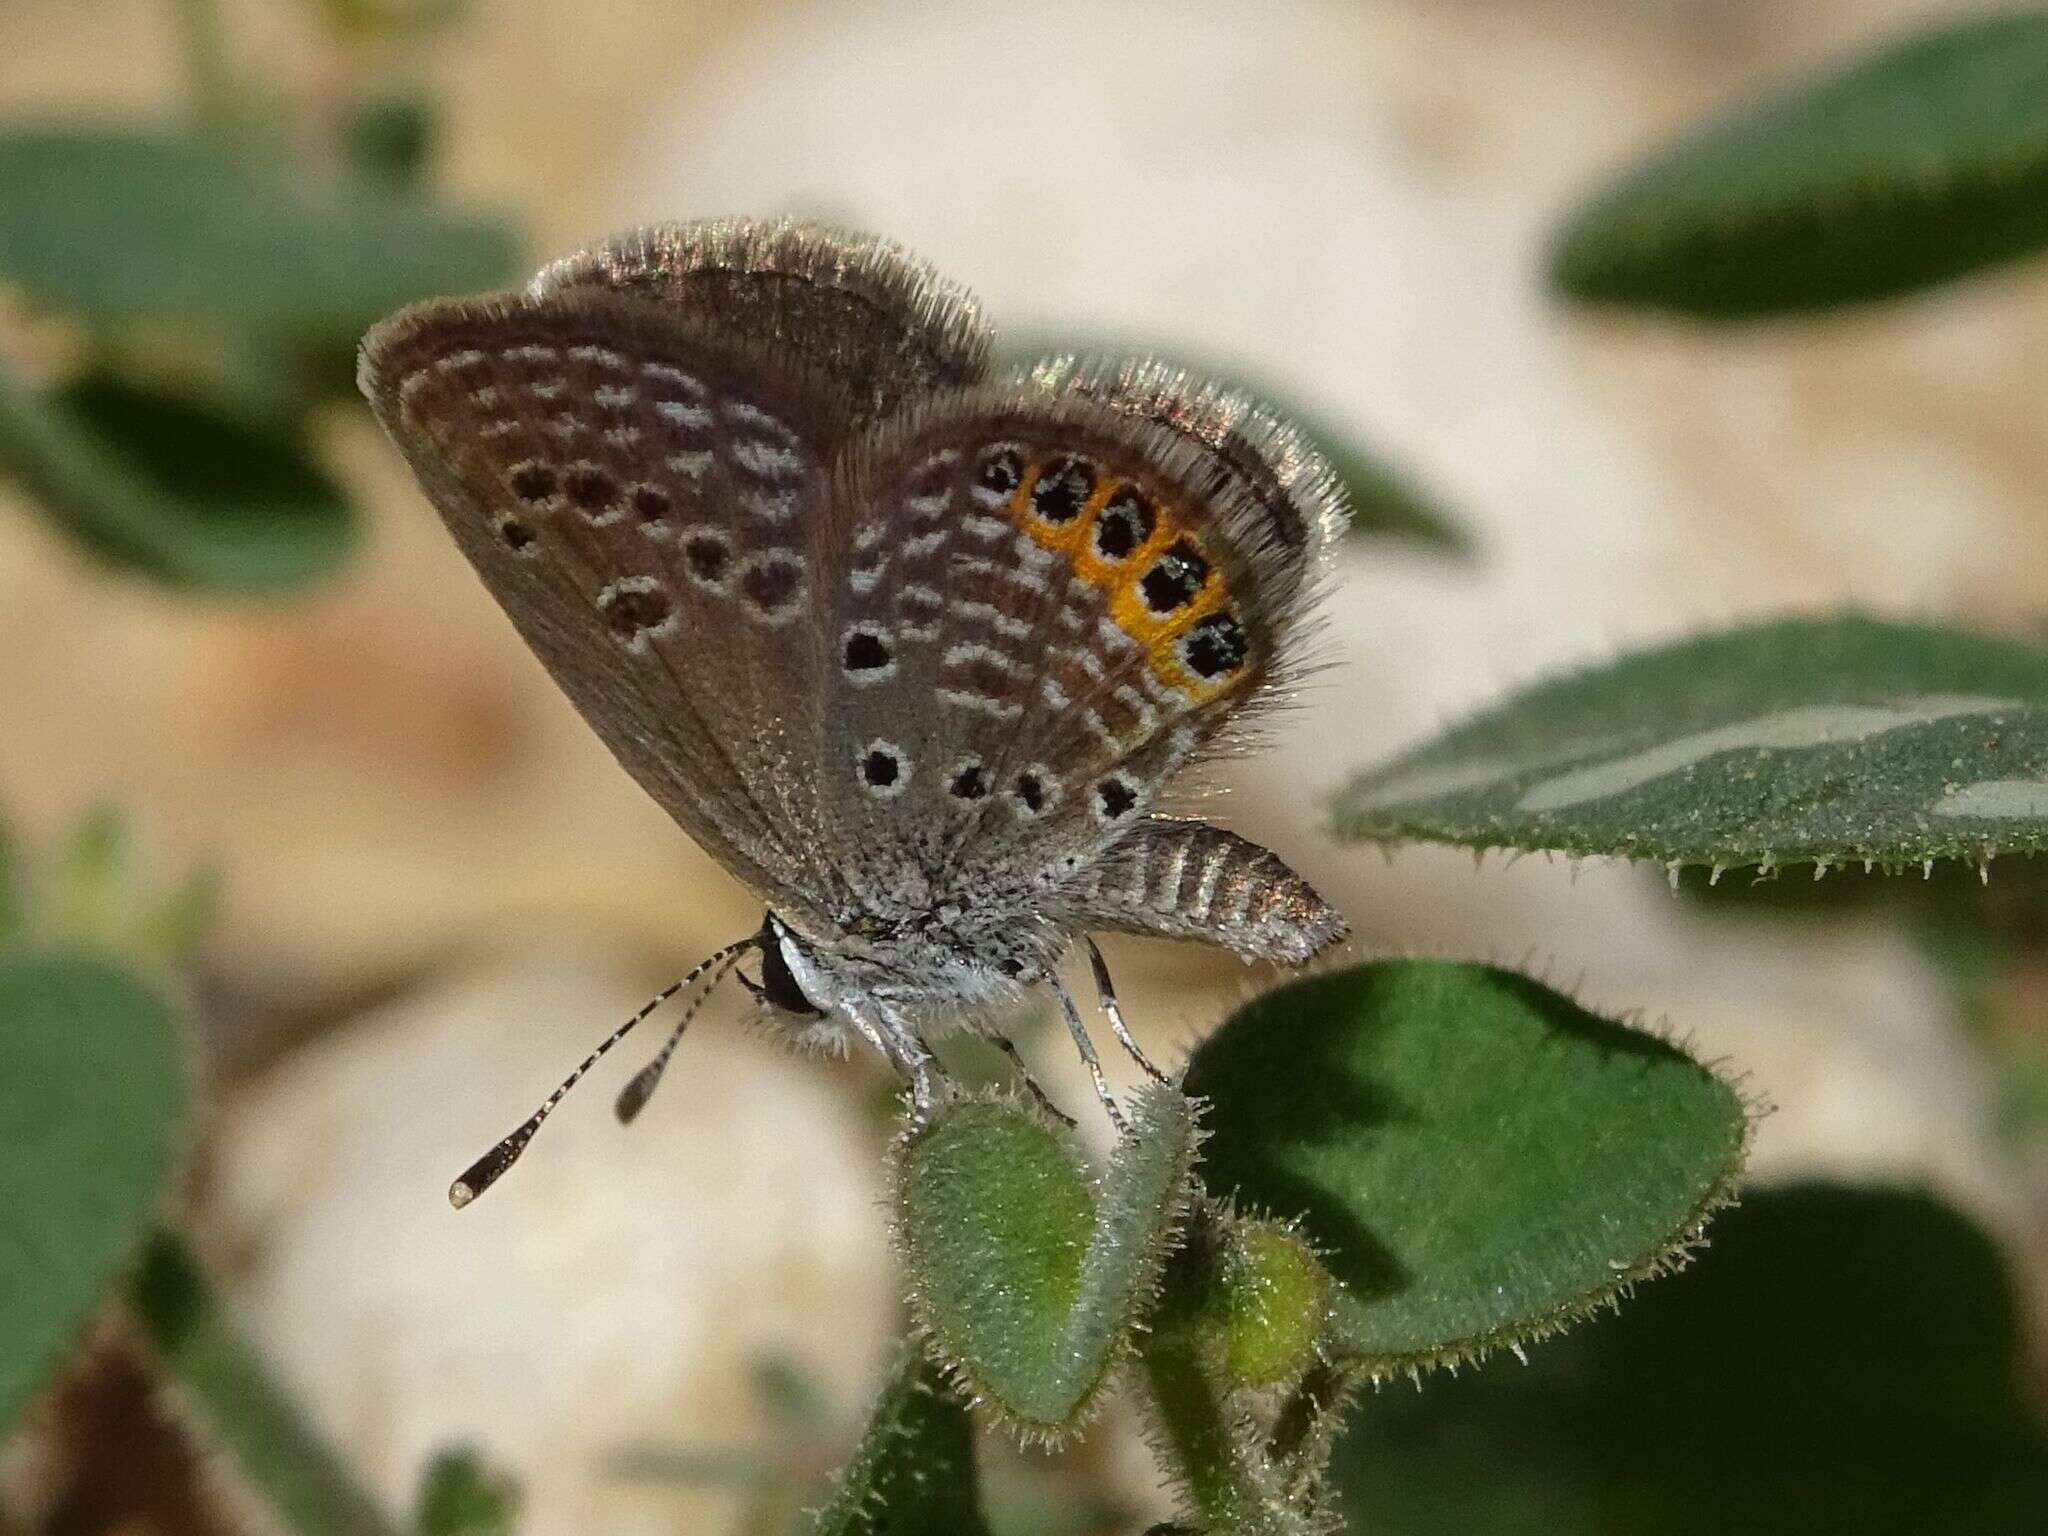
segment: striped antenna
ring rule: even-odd
[[[696,996],[690,1000],[659,1053],[636,1073],[620,1093],[615,1104],[615,1112],[621,1124],[631,1124],[651,1097],[692,1019],[738,959],[740,954],[736,950],[726,951],[723,961],[713,970]]]
[[[679,980],[663,990],[601,1042],[526,1121],[477,1160],[451,1185],[448,1194],[451,1205],[459,1211],[489,1189],[511,1168],[560,1101],[593,1066],[644,1019],[715,966],[727,963],[759,942],[752,936],[716,951]]]

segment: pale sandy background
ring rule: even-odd
[[[867,5],[498,1],[411,53],[368,62],[438,87],[450,111],[447,184],[523,217],[538,261],[636,219],[782,210],[825,214],[899,237],[978,290],[999,326],[1146,341],[1263,376],[1412,469],[1479,541],[1470,565],[1365,545],[1347,558],[1328,672],[1262,758],[1230,767],[1226,817],[1309,872],[1354,921],[1362,949],[1524,957],[1604,1007],[1648,1009],[1737,1061],[1780,1106],[1758,1143],[1764,1170],[1855,1166],[1935,1179],[2027,1243],[2027,1189],[1988,1133],[1986,1083],[1918,954],[1879,930],[1803,933],[1697,918],[1642,871],[1407,852],[1390,862],[1321,836],[1322,797],[1344,774],[1548,668],[1735,616],[1846,603],[2022,628],[2048,609],[2048,275],[2039,263],[1850,319],[1714,334],[1564,315],[1539,290],[1544,233],[1587,180],[1712,104],[1951,6],[1884,0],[1672,0],[1644,5],[1557,0]],[[515,1179],[457,1219],[441,1189],[651,987],[758,916],[617,770],[518,646],[362,414],[336,411],[326,436],[375,523],[368,557],[338,589],[280,610],[199,606],[89,569],[0,493],[0,803],[33,835],[105,793],[136,809],[165,868],[205,855],[228,872],[228,912],[211,964],[223,1072],[202,1219],[264,1345],[385,1496],[402,1500],[434,1445],[472,1438],[526,1480],[533,1533],[733,1530],[732,1495],[622,1481],[607,1463],[624,1443],[742,1445],[764,1433],[747,1363],[768,1349],[800,1361],[853,1416],[893,1317],[868,1069],[788,1060],[713,1011],[644,1124],[621,1135],[602,1088],[567,1105]],[[164,6],[139,0],[17,0],[0,12],[0,110],[164,110],[176,97]],[[1115,950],[1140,1032],[1164,1047],[1193,1037],[1248,983],[1238,967],[1160,945]],[[337,90],[347,76],[296,5],[232,5],[245,58],[297,88]],[[1116,1420],[1099,1452],[1137,1508],[1164,1508]],[[1048,1076],[1071,1098],[1081,1079],[1046,1041]]]

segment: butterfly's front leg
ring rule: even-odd
[[[874,1017],[850,1009],[848,1016],[853,1027],[884,1056],[894,1070],[910,1084],[912,1100],[911,1129],[921,1129],[928,1121],[936,1104],[940,1067],[912,1024],[895,1010],[879,1006]]]

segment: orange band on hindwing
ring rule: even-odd
[[[1249,644],[1237,619],[1220,567],[1174,508],[1154,501],[1136,482],[1107,475],[1089,460],[1055,453],[1031,461],[1006,507],[1012,524],[1042,547],[1065,556],[1074,574],[1102,592],[1111,621],[1143,648],[1156,679],[1200,705],[1222,695],[1249,674]]]

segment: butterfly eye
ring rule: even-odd
[[[1103,559],[1114,562],[1123,560],[1150,538],[1156,526],[1156,511],[1148,500],[1133,489],[1125,488],[1116,492],[1102,509],[1096,521],[1094,539],[1096,552]]]

